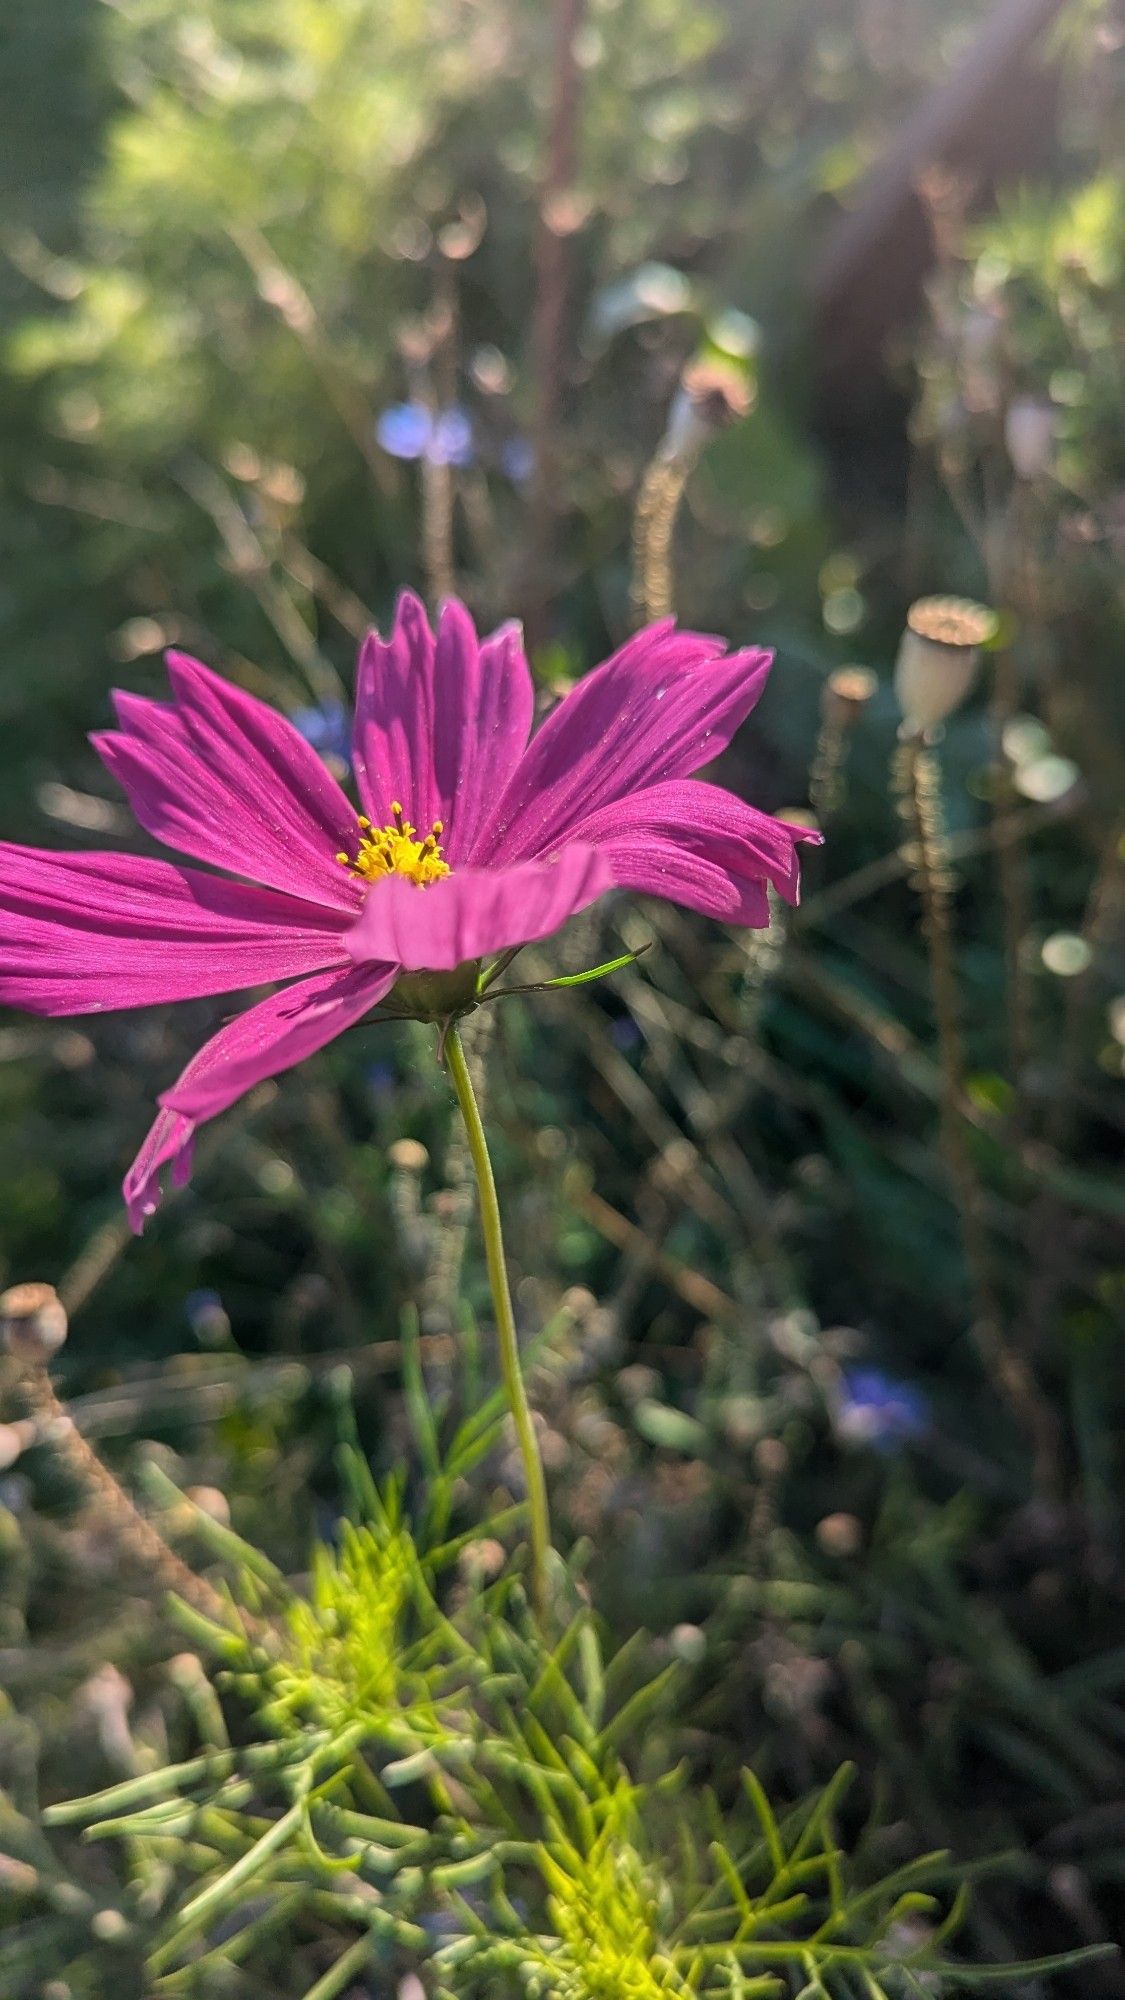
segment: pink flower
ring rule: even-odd
[[[131,1222],[138,1231],[158,1204],[162,1169],[177,1187],[189,1178],[194,1131],[253,1087],[322,1048],[385,1000],[403,974],[450,971],[553,933],[567,918],[615,887],[656,895],[735,924],[768,923],[767,880],[791,903],[797,896],[796,840],[809,837],[689,774],[721,752],[760,694],[771,658],[759,649],[725,655],[720,641],[657,624],[574,687],[532,737],[533,685],[515,624],[480,642],[464,607],[446,603],[435,638],[419,600],[403,595],[390,641],[369,635],[359,659],[352,757],[363,811],[359,814],[294,724],[189,658],[169,654],[170,704],[118,693],[118,727],[92,739],[148,834],[225,874],[117,853],[58,854],[0,843],[0,1001],[44,1015],[95,1013],[287,983],[219,1028],[168,1092],[123,1188]]]

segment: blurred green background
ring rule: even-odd
[[[976,1945],[992,1956],[1113,1936],[1125,1871],[1125,1573],[1121,1567],[1122,1055],[1120,564],[1125,525],[1120,19],[1108,5],[1017,0],[554,0],[2,1],[0,159],[0,833],[31,845],[131,846],[139,838],[84,738],[107,721],[111,686],[160,693],[162,648],[178,644],[285,708],[336,759],[357,639],[407,582],[431,593],[449,570],[482,624],[521,614],[545,701],[629,632],[633,509],[687,363],[705,356],[739,377],[749,412],[709,442],[688,482],[675,532],[674,601],[684,621],[779,650],[769,693],[721,776],[771,810],[814,802],[828,839],[807,861],[803,910],[749,940],[658,908],[604,908],[528,965],[569,970],[654,941],[635,970],[604,985],[500,1008],[479,1045],[525,1325],[566,1312],[571,1345],[539,1383],[561,1532],[595,1538],[594,1597],[617,1637],[640,1622],[693,1672],[691,1756],[717,1778],[741,1756],[793,1795],[851,1755],[890,1843],[1014,1857],[977,1897]],[[154,1453],[293,1569],[339,1505],[332,1457],[346,1367],[366,1448],[384,1466],[404,1452],[396,1344],[404,1304],[419,1306],[440,1391],[449,1334],[485,1297],[447,1089],[425,1028],[362,1029],[207,1132],[194,1179],[136,1243],[126,1236],[117,1190],[162,1089],[225,1010],[223,1001],[141,1016],[0,1025],[0,1279],[59,1283],[74,1317],[59,1375],[77,1421],[127,1479]],[[178,1726],[165,1662],[183,1643],[103,1547],[42,1440],[23,1449],[14,1381],[0,1423],[0,1679],[10,1690],[0,1783],[74,1790],[166,1749]],[[1031,1387],[1012,1397],[974,1335],[981,1300],[940,1140],[943,1076],[926,943],[895,783],[894,657],[908,604],[934,591],[978,597],[1001,612],[1000,641],[939,745],[969,1115],[959,1121],[1004,1337]],[[114,1954],[58,1917],[43,1925],[41,2000],[107,1991]],[[75,1724],[109,1660],[123,1676],[122,1733]],[[841,722],[828,677],[858,663],[878,688]],[[1113,1962],[1051,1990],[1125,1992]]]

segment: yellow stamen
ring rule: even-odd
[[[423,840],[417,839],[415,827],[405,819],[402,804],[393,800],[391,807],[393,822],[376,830],[365,816],[359,816],[360,839],[355,859],[343,852],[335,857],[358,876],[371,882],[392,875],[399,875],[425,888],[451,871],[442,854],[438,836],[443,830],[442,822],[434,821],[432,832]]]

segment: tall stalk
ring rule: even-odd
[[[545,1478],[522,1370],[504,1249],[500,1206],[483,1123],[458,1027],[455,1022],[446,1030],[444,1046],[447,1064],[464,1123],[477,1186],[487,1268],[496,1323],[501,1371],[522,1460],[530,1514],[532,1599],[540,1622],[545,1624],[547,1611],[547,1569],[550,1546],[550,1527]]]
[[[673,546],[677,517],[692,464],[683,458],[672,458],[659,450],[645,472],[636,505],[633,528],[632,613],[636,627],[674,614]]]
[[[966,1069],[950,908],[951,879],[945,845],[939,771],[934,754],[921,736],[913,736],[901,744],[895,776],[903,811],[913,837],[914,883],[921,897],[942,1074],[941,1136],[942,1148],[961,1227],[962,1240],[975,1300],[974,1336],[986,1370],[1031,1444],[1037,1482],[1042,1490],[1057,1497],[1062,1485],[1057,1423],[1022,1351],[1009,1339],[992,1273],[991,1253],[983,1211],[983,1193],[967,1141],[965,1125]]]
[[[146,1518],[79,1430],[51,1383],[45,1364],[29,1369],[25,1377],[25,1397],[58,1454],[85,1492],[103,1527],[116,1538],[124,1552],[131,1556],[138,1571],[151,1577],[161,1588],[175,1594],[216,1623],[230,1624],[228,1603],[208,1581],[189,1567],[171,1548],[154,1524]]]
[[[559,471],[558,428],[565,390],[564,342],[570,287],[569,236],[573,228],[572,197],[578,165],[582,75],[577,46],[586,11],[586,0],[552,0],[549,10],[552,28],[551,95],[544,171],[540,188],[534,260],[535,278],[531,331],[535,392],[532,438],[535,462],[530,501],[524,616],[529,646],[533,651],[543,643],[551,590],[549,567],[553,523],[558,509]]]

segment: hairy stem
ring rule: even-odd
[[[966,1261],[975,1297],[974,1337],[987,1372],[1032,1446],[1037,1484],[1054,1497],[1063,1489],[1057,1421],[1022,1352],[1009,1340],[992,1274],[991,1249],[983,1213],[983,1193],[967,1142],[965,1121],[966,1069],[950,908],[951,879],[945,847],[939,772],[932,751],[916,737],[901,745],[895,776],[903,811],[913,837],[914,884],[921,897],[943,1080],[941,1128],[942,1148],[959,1218]]]
[[[633,528],[632,608],[635,625],[653,622],[674,613],[673,542],[678,513],[691,466],[681,458],[670,458],[658,452],[645,472],[636,504]]]
[[[550,1546],[550,1530],[545,1478],[520,1361],[518,1341],[505,1258],[499,1201],[487,1142],[459,1029],[454,1021],[445,1036],[445,1056],[463,1119],[477,1185],[486,1259],[497,1330],[501,1370],[521,1456],[529,1500],[533,1599],[539,1618],[545,1622],[547,1603],[547,1563]]]
[[[228,1605],[221,1595],[174,1552],[156,1527],[142,1515],[131,1498],[82,1435],[55,1391],[44,1366],[31,1369],[25,1379],[25,1395],[58,1451],[95,1506],[106,1528],[113,1532],[141,1572],[150,1575],[160,1587],[175,1593],[215,1622],[230,1624]]]

